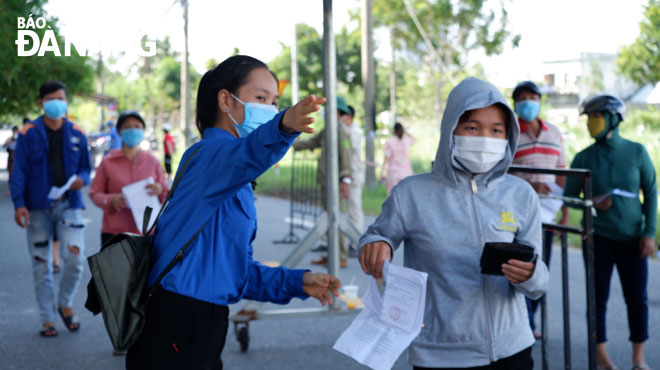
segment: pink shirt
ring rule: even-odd
[[[93,202],[104,211],[102,233],[117,234],[127,232],[142,234],[136,227],[130,208],[125,208],[119,211],[115,210],[111,202],[114,196],[121,193],[122,187],[149,177],[153,177],[155,182],[160,184],[164,189],[159,198],[162,203],[167,196],[169,188],[165,174],[158,160],[150,153],[140,150],[132,162],[118,149],[109,152],[97,168],[95,177],[91,184],[89,196]]]
[[[413,174],[413,172],[409,157],[409,148],[414,144],[415,139],[409,135],[405,135],[400,139],[396,137],[389,139],[386,143],[384,152],[386,160],[383,167],[383,172],[386,172],[386,179],[385,177],[387,191],[388,195],[395,185],[404,178]]]

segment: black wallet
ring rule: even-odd
[[[495,275],[503,275],[501,266],[509,260],[514,259],[529,262],[533,261],[536,258],[535,249],[531,246],[515,242],[510,243],[504,242],[490,242],[485,244],[481,257],[480,264],[482,274]]]

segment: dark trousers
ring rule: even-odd
[[[640,343],[648,340],[648,316],[647,293],[648,267],[647,257],[640,258],[639,238],[626,241],[618,241],[596,235],[594,235],[595,282],[597,343],[607,342],[606,329],[606,312],[609,295],[611,277],[614,265],[616,265],[620,280],[627,309],[628,323],[630,332],[629,341]]]
[[[544,230],[543,241],[543,254],[542,258],[549,268],[552,251],[552,245],[554,236],[554,232],[550,230]],[[533,331],[536,329],[534,318],[536,312],[540,302],[541,302],[541,299],[533,300],[525,296],[527,307],[530,326]]]
[[[533,370],[532,346],[522,351],[509,357],[501,359],[489,365],[466,368],[428,368],[413,366],[413,370],[464,370],[468,369],[481,370]]]
[[[165,154],[164,157],[164,163],[165,171],[169,176],[172,172],[172,170],[171,166],[172,162],[172,158],[170,154]]]
[[[225,343],[228,324],[228,307],[201,301],[171,292],[161,288],[152,297],[147,306],[145,327],[139,339],[127,352],[126,365],[126,370],[159,369],[179,369],[186,370],[209,369],[218,370],[222,369],[221,353]]]

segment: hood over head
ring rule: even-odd
[[[504,159],[489,171],[483,174],[477,174],[475,180],[487,183],[506,174],[515,154],[520,133],[520,129],[515,115],[502,93],[492,84],[474,77],[468,77],[461,82],[450,92],[446,105],[441,124],[441,137],[433,169],[433,173],[449,180],[453,183],[457,183],[459,176],[470,176],[471,174],[460,165],[452,154],[452,150],[455,144],[453,134],[460,117],[467,111],[481,109],[499,103],[503,108],[507,117],[506,121],[507,139],[509,143]]]

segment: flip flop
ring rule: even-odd
[[[53,273],[57,274],[58,273],[60,272],[60,266],[57,264],[53,264]]]
[[[644,364],[635,364],[632,369],[633,370],[651,370],[651,369],[648,365]]]
[[[56,337],[58,334],[54,326],[49,326],[45,327],[42,327],[39,331],[40,336],[45,337]]]
[[[75,314],[71,316],[67,317],[65,317],[61,308],[58,308],[58,311],[65,325],[69,331],[74,332],[80,329],[80,322],[76,319]]]

